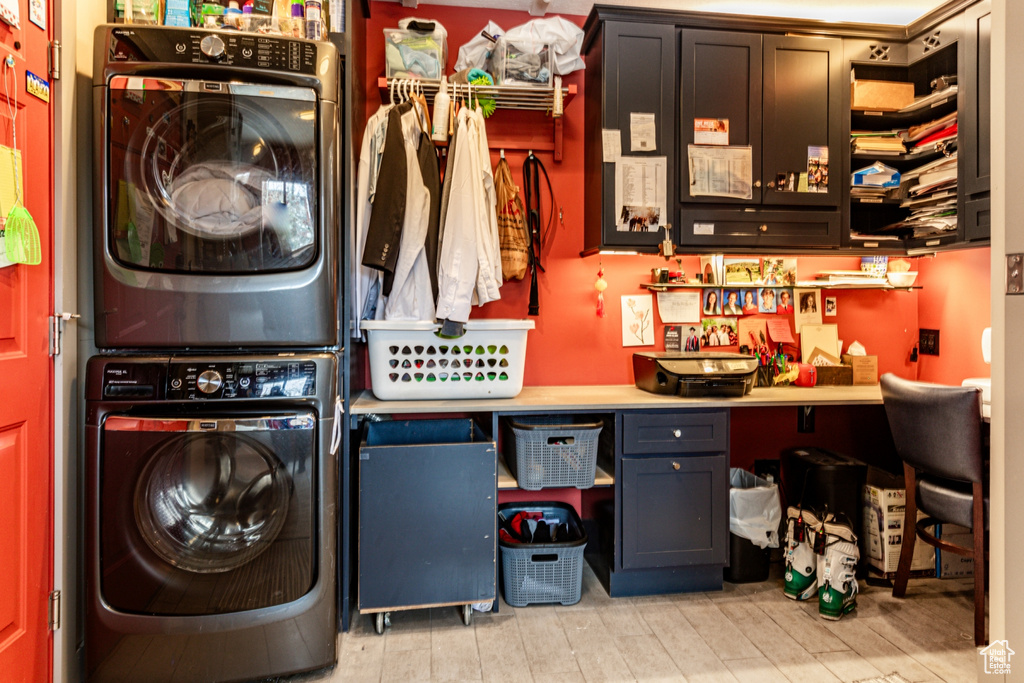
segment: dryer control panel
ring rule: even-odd
[[[206,31],[197,29],[158,27],[125,26],[113,29],[109,57],[110,61],[174,64],[213,64],[316,75],[318,45],[311,41],[236,31]]]
[[[167,389],[167,398],[172,400],[237,399],[297,397],[312,396],[315,392],[316,364],[310,360],[294,359],[267,360],[256,359],[249,361],[232,362],[210,361],[172,361],[169,366]]]
[[[317,362],[308,358],[254,358],[225,360],[201,359],[172,359],[167,363],[153,362],[111,361],[104,363],[102,370],[102,388],[97,398],[134,401],[181,400],[292,398],[314,396],[316,391]]]

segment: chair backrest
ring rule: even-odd
[[[906,463],[927,473],[951,479],[974,482],[982,481],[981,430],[981,399],[979,390],[974,387],[953,387],[906,380],[887,372],[880,380],[884,406],[898,455]]]

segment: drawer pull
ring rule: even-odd
[[[768,228],[767,224],[763,224],[759,226],[758,230],[762,233],[763,233],[767,232]]]
[[[673,461],[672,465],[673,469],[678,471],[679,470],[681,466],[680,465],[678,462]]]
[[[683,435],[680,429],[675,429],[673,432],[674,437],[679,438]]]

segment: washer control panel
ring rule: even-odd
[[[108,58],[114,62],[133,62],[179,64],[216,64],[316,75],[318,48],[316,42],[240,31],[207,31],[191,28],[150,27],[132,25],[115,27],[111,32],[112,38]]]
[[[272,398],[313,396],[315,392],[316,365],[313,361],[300,359],[249,360],[229,362],[198,360],[194,361],[172,360],[168,367],[167,398],[173,400],[234,399]]]

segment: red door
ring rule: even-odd
[[[37,265],[15,264],[0,268],[0,673],[4,681],[46,682],[52,679],[52,639],[48,624],[48,596],[52,585],[53,481],[53,365],[49,356],[48,316],[53,312],[53,121],[50,104],[29,93],[27,71],[48,82],[48,47],[53,19],[50,12],[54,0],[20,0],[20,28],[0,22],[0,73],[7,88],[0,84],[0,145],[20,150],[22,157],[22,198],[39,231],[43,261]],[[33,3],[43,16],[32,14],[46,29],[29,20]],[[9,54],[13,59],[13,67],[2,64]]]

